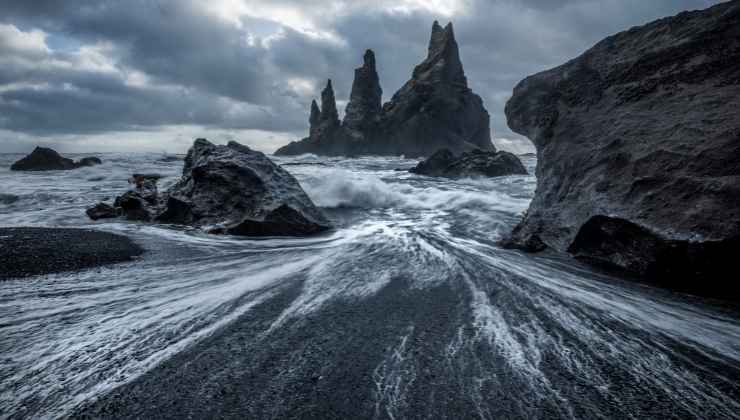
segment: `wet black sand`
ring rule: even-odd
[[[506,362],[506,356],[483,342],[473,340],[477,332],[471,327],[470,297],[456,280],[429,289],[412,288],[404,278],[396,278],[374,296],[361,299],[339,299],[304,317],[287,319],[283,324],[273,324],[301,293],[302,283],[299,278],[274,290],[275,295],[217,332],[167,360],[135,380],[79,407],[71,418],[152,419],[213,418],[295,419],[436,418],[460,419],[475,418],[623,418],[626,413],[639,413],[645,418],[661,418],[664,413],[673,413],[677,419],[690,417],[683,407],[677,407],[668,397],[669,389],[642,388],[626,368],[604,361],[603,372],[618,392],[607,396],[562,366],[554,349],[542,349],[541,381],[555,385],[572,404],[568,410],[562,400],[532,394],[531,383]],[[708,368],[710,376],[724,369],[723,375],[736,378],[739,372],[708,364],[705,356],[680,342],[668,341],[680,356],[673,361],[688,369],[695,361]],[[552,323],[568,346],[581,342],[576,335]],[[503,293],[492,296],[501,306],[510,307],[515,304]],[[650,339],[636,330],[618,332],[632,339]],[[593,360],[601,360],[602,349],[591,349]],[[625,329],[615,322],[608,330]],[[737,389],[730,385],[729,395],[737,395]],[[728,382],[718,381],[718,386],[726,387]]]
[[[0,228],[0,280],[79,270],[128,261],[143,253],[143,249],[126,237],[110,233],[84,229],[19,227],[17,228]]]

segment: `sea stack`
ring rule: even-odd
[[[561,66],[527,78],[518,84],[505,110],[510,128],[532,139],[538,151],[537,191],[525,218],[514,231],[507,244],[530,250],[552,249],[569,252],[584,260],[628,271],[668,285],[690,290],[737,290],[737,281],[731,281],[726,273],[734,272],[730,257],[740,246],[740,31],[740,2],[732,1],[700,11],[686,12],[608,37],[577,58]]]
[[[383,138],[389,139],[384,151],[408,157],[429,156],[440,149],[447,149],[456,154],[476,149],[487,151],[495,151],[491,140],[490,117],[483,105],[482,99],[469,89],[461,61],[452,23],[443,28],[435,21],[433,25],[427,58],[414,69],[412,78],[393,96],[390,102],[384,105],[381,123],[384,133]]]
[[[376,68],[374,51],[368,49],[363,56],[363,65],[356,69],[349,102],[346,109],[343,125],[350,137],[359,139],[363,139],[367,133],[371,133],[376,131],[378,120],[381,112],[382,90]]]
[[[442,27],[434,21],[426,59],[414,69],[411,79],[381,107],[382,90],[375,64],[375,53],[368,49],[363,56],[363,65],[356,69],[351,95],[342,125],[331,130],[318,130],[315,121],[326,121],[323,92],[321,118],[316,118],[315,103],[311,108],[311,126],[309,137],[290,144],[278,150],[276,155],[292,155],[306,153],[353,156],[363,154],[386,155],[404,155],[408,157],[430,156],[439,149],[447,149],[457,154],[471,150],[496,151],[491,141],[490,118],[479,96],[472,92],[468,86],[452,24]]]

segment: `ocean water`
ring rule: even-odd
[[[0,282],[0,418],[54,418],[68,416],[86,405],[143,378],[156,378],[160,364],[188,352],[239,323],[250,323],[257,308],[271,305],[276,314],[261,318],[260,334],[245,339],[252,352],[238,357],[255,361],[254,369],[276,373],[265,380],[279,395],[269,414],[254,403],[249,414],[278,418],[292,413],[311,396],[296,396],[295,386],[311,373],[305,361],[317,359],[301,343],[332,351],[321,357],[322,380],[338,389],[351,382],[352,391],[337,390],[349,403],[327,397],[322,402],[346,414],[353,405],[359,418],[451,417],[482,418],[740,418],[740,318],[735,307],[611,277],[558,254],[530,255],[500,248],[496,242],[515,225],[534,194],[536,180],[532,175],[455,181],[419,176],[395,169],[412,167],[417,161],[394,158],[322,158],[310,155],[274,159],[297,177],[310,197],[329,214],[337,229],[317,237],[253,239],[207,235],[196,229],[118,221],[91,222],[84,214],[85,207],[125,192],[130,173],[160,173],[163,190],[180,176],[183,162],[161,162],[158,155],[103,154],[104,165],[65,172],[13,173],[6,168],[20,155],[0,155],[0,226],[52,226],[85,227],[129,235],[148,252],[135,262],[97,269]],[[290,356],[266,366],[256,362],[300,332],[298,348],[284,347]],[[353,307],[334,328],[342,334],[321,337],[326,314]],[[337,367],[356,357],[353,376]],[[526,167],[534,174],[535,158],[523,157]],[[262,389],[252,389],[255,401],[263,399]],[[349,353],[350,344],[363,349],[362,354]],[[274,304],[290,289],[296,292]]]

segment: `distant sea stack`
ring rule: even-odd
[[[515,230],[507,244],[531,250],[550,247],[596,263],[633,272],[665,284],[688,289],[738,289],[737,281],[729,279],[731,256],[740,248],[740,45],[740,1],[729,1],[702,11],[686,12],[611,36],[577,58],[561,66],[529,77],[519,83],[505,109],[510,128],[530,138],[538,148],[537,191],[525,218]]]
[[[37,171],[60,170],[69,170],[101,164],[102,162],[98,157],[86,157],[76,162],[71,159],[65,158],[53,149],[40,147],[36,147],[31,153],[13,164],[10,169],[14,171]]]
[[[408,157],[430,156],[439,149],[447,149],[457,154],[472,150],[495,151],[491,138],[489,116],[480,97],[468,87],[451,23],[443,28],[435,21],[433,25],[427,58],[414,69],[412,77],[388,102],[381,106],[382,91],[376,69],[374,51],[367,50],[363,58],[363,65],[356,69],[350,98],[343,121],[339,124],[333,90],[330,80],[322,93],[321,110],[314,101],[311,106],[309,137],[293,142],[277,151],[275,155],[292,155],[306,153],[353,156],[362,154],[385,155],[404,155]]]

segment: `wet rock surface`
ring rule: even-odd
[[[106,203],[101,202],[94,206],[86,210],[86,214],[90,219],[95,220],[111,218],[115,218],[120,215],[117,208]]]
[[[125,236],[99,231],[80,229],[57,228],[19,227],[17,228],[0,228],[0,280],[78,270],[129,261],[145,251]]]
[[[330,224],[323,214],[310,200],[293,176],[262,154],[236,142],[231,142],[224,146],[213,144],[204,139],[198,139],[187,154],[181,180],[162,194],[157,189],[158,174],[134,174],[130,180],[133,188],[116,199],[113,207],[117,213],[129,220],[152,221],[201,227],[212,233],[222,233],[253,236],[285,236],[314,234],[328,229]],[[102,203],[88,210],[89,217],[110,214],[110,209]]]
[[[686,262],[677,266],[701,280],[706,269],[700,259],[692,257],[698,251],[706,261],[716,261],[725,248],[717,244],[735,243],[740,233],[740,120],[736,111],[740,108],[740,2],[724,3],[702,11],[686,12],[611,36],[577,58],[557,68],[528,77],[517,86],[505,110],[511,129],[530,138],[538,148],[537,191],[527,214],[510,239],[510,245],[533,249],[539,243],[560,251],[571,251],[582,259],[607,261],[612,265],[650,277],[669,269],[665,261]],[[706,279],[716,283],[730,282],[726,275]],[[602,232],[596,240],[591,239],[595,232]]]
[[[458,178],[493,177],[511,175],[526,175],[527,171],[522,163],[516,155],[505,151],[493,152],[486,152],[479,150],[463,153],[457,156],[448,149],[441,149],[409,171],[416,174],[450,178]]]
[[[29,155],[14,163],[10,169],[14,171],[37,171],[60,170],[69,170],[101,164],[102,162],[98,157],[86,157],[76,162],[71,159],[62,156],[51,148],[36,147]]]
[[[336,116],[336,104],[330,80],[322,95],[321,110],[312,102],[309,137],[285,146],[276,151],[276,155],[293,155],[307,153],[350,156],[363,155],[404,155],[408,157],[429,156],[441,148],[446,148],[456,153],[477,149],[495,151],[491,139],[489,115],[483,105],[481,98],[468,87],[452,25],[443,28],[435,21],[433,25],[427,58],[414,69],[411,79],[381,107],[382,91],[375,65],[374,51],[367,50],[363,58],[363,66],[356,69],[351,95],[344,120],[340,125]]]

